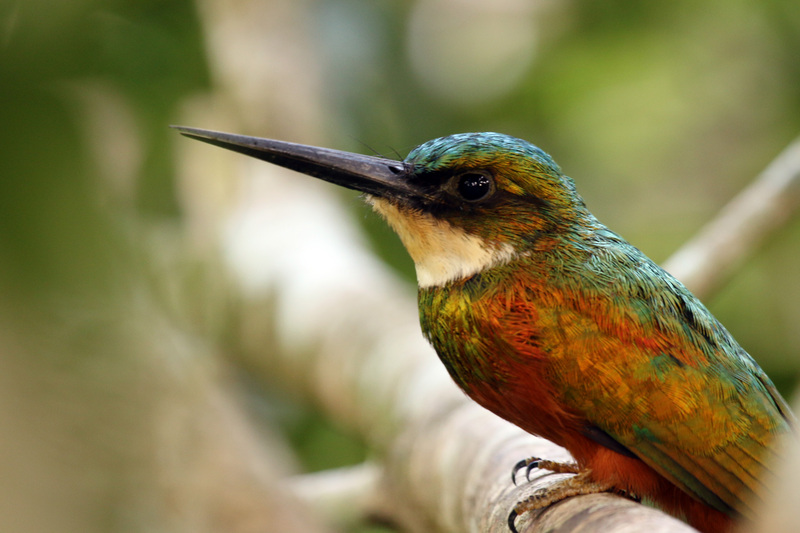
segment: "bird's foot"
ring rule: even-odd
[[[535,457],[531,457],[520,461],[515,465],[512,471],[512,481],[516,486],[516,476],[518,472],[524,468],[527,481],[530,481],[530,472],[534,469],[543,469],[551,471],[555,473],[566,473],[577,474],[581,472],[576,462],[565,463],[561,463]]]
[[[614,492],[615,488],[609,483],[601,483],[592,479],[591,470],[580,470],[574,463],[560,463],[549,461],[536,460],[539,464],[533,467],[544,468],[559,473],[577,473],[573,477],[564,479],[538,491],[516,505],[508,517],[508,526],[513,533],[517,533],[515,522],[517,517],[532,510],[542,509],[570,497],[574,496],[608,492]],[[529,467],[531,463],[527,464],[523,461],[515,466],[515,472],[520,469]]]

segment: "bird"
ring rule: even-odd
[[[777,438],[794,433],[795,416],[768,376],[713,315],[682,283],[592,216],[574,183],[546,152],[526,140],[494,132],[453,134],[420,144],[402,161],[293,143],[178,126],[182,135],[274,163],[362,193],[366,201],[395,230],[415,264],[421,329],[457,385],[475,402],[524,430],[568,449],[575,462],[563,463],[535,457],[519,462],[511,472],[534,468],[574,474],[518,503],[509,514],[509,528],[514,531],[517,516],[575,495],[615,492],[647,500],[705,533],[728,533],[739,518],[755,516],[776,451]]]

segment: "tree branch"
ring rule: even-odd
[[[720,213],[666,261],[664,268],[678,278],[701,299],[711,294],[727,281],[741,264],[758,250],[765,240],[785,225],[795,215],[800,203],[800,139],[797,139],[784,150],[754,181],[727,204]]]

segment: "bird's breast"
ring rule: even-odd
[[[536,302],[519,296],[519,292],[500,273],[484,273],[445,287],[433,287],[420,290],[419,300],[422,329],[455,382],[473,399],[489,410],[530,432],[563,444],[566,425],[578,425],[575,414],[568,411],[561,400],[561,395],[549,378],[552,370],[546,344],[552,341],[552,333],[546,324],[539,320]],[[509,317],[525,317],[523,321],[509,321]]]

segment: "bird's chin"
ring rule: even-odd
[[[397,202],[385,197],[368,193],[364,193],[362,197],[366,204],[370,206],[373,210],[391,224],[398,219],[403,217],[402,213],[407,210],[403,209],[401,210]]]

